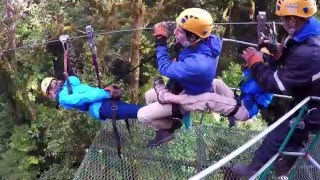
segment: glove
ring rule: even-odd
[[[155,23],[154,29],[154,33],[153,35],[157,38],[163,37],[168,38],[168,29],[166,23],[167,22],[160,22],[156,24]]]
[[[249,68],[251,68],[253,64],[260,62],[263,62],[263,53],[259,51],[258,51],[254,48],[252,47],[247,48],[245,51],[244,51],[242,56],[245,60],[246,61]]]
[[[111,99],[118,100],[120,100],[122,96],[123,93],[122,92],[121,88],[119,86],[115,85],[109,85],[111,86],[107,86],[104,90],[109,91],[111,96]]]
[[[259,47],[265,47],[270,53],[270,55],[272,55],[274,59],[279,59],[282,54],[282,51],[284,47],[283,44],[276,42],[275,42],[272,40],[268,39],[264,39],[262,43],[262,44],[259,45]]]

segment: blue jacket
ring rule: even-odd
[[[249,70],[247,68],[243,73],[244,80],[240,88],[241,89],[241,93],[240,98],[247,109],[249,113],[249,118],[251,118],[259,113],[259,108],[267,108],[271,101],[273,96],[274,95],[270,93],[266,93],[257,83],[252,77]]]
[[[169,78],[177,81],[182,87],[185,91],[186,94],[195,95],[203,93],[212,91],[212,86],[211,84],[216,74],[217,62],[217,58],[220,54],[222,46],[222,39],[214,35],[210,35],[207,39],[202,40],[196,47],[188,47],[182,50],[178,57],[178,61],[172,61],[172,60],[168,52],[168,47],[164,44],[156,44],[156,53],[158,64],[158,69],[161,74]]]
[[[73,94],[69,94],[67,86],[65,82],[61,88],[61,90],[58,95],[58,101],[61,106],[66,109],[75,109],[83,111],[89,111],[90,116],[91,116],[96,119],[100,120],[99,112],[102,102],[103,99],[110,98],[110,96],[109,92],[99,88],[89,86],[80,82],[78,78],[74,76],[70,76],[69,79],[73,92]]]
[[[282,53],[282,56],[277,60],[273,60],[272,57],[265,55],[263,59],[269,63],[267,64],[261,62],[253,64],[251,71],[252,75],[257,82],[266,92],[290,95],[294,97],[297,103],[307,96],[320,96],[320,86],[319,82],[320,72],[320,22],[315,17],[311,17],[301,30],[294,34],[293,38],[288,41]]]

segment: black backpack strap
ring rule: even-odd
[[[111,100],[110,102],[111,104],[112,123],[114,134],[114,138],[116,142],[118,156],[121,160],[122,159],[121,148],[121,141],[120,136],[118,131],[116,122],[117,118],[117,113],[118,107],[116,102]]]
[[[229,117],[233,117],[238,111],[242,104],[241,101],[240,97],[235,97],[235,98],[237,102],[237,103],[234,110],[227,115]]]
[[[130,127],[130,125],[128,119],[125,119],[126,126],[129,133],[130,134],[131,134]]]

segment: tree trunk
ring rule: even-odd
[[[131,61],[130,63],[132,68],[134,68],[138,66],[140,61],[140,51],[139,53],[140,46],[140,42],[141,30],[132,32],[132,39],[131,44],[132,48]],[[137,103],[138,101],[138,96],[139,80],[139,76],[140,68],[136,68],[130,75],[131,98],[131,102],[133,103]],[[142,28],[143,22],[144,6],[143,8],[142,0],[134,0],[134,16],[133,27],[134,29],[138,28]]]
[[[21,104],[19,103],[18,94],[20,89],[21,97],[22,95],[22,100],[25,104],[25,107],[31,117],[31,121],[32,120],[36,119],[36,114],[34,109],[31,105],[30,100],[28,96],[26,91],[25,86],[20,86],[20,85],[17,78],[18,78],[18,64],[16,56],[16,43],[15,39],[16,29],[16,22],[18,18],[18,7],[14,7],[14,3],[10,4],[10,0],[5,0],[3,1],[6,6],[6,15],[9,20],[10,24],[9,22],[7,29],[9,42],[10,44],[10,48],[13,49],[9,57],[9,61],[13,64],[12,81],[13,85],[16,90],[15,95],[16,96],[12,97],[15,102],[15,105]],[[17,112],[16,113],[20,114],[23,112]]]

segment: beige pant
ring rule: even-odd
[[[149,126],[155,130],[157,131],[161,129],[167,129],[171,128],[172,124],[172,119],[171,121],[170,116],[172,116],[172,105],[170,104],[163,104],[163,105],[158,102],[157,101],[157,95],[154,89],[149,89],[145,94],[145,98],[147,106],[145,106],[139,109],[137,116],[139,121]]]
[[[235,108],[237,104],[237,102],[234,98],[234,94],[233,92],[222,80],[218,79],[214,79],[213,81],[213,85],[214,93],[205,93],[198,95],[192,95],[182,94],[183,99],[180,103],[182,108],[186,111],[202,111],[206,109],[208,109],[211,111],[216,112],[223,115],[227,115],[232,112]],[[239,109],[235,115],[233,116],[239,121],[243,121],[248,120],[249,116],[249,114],[246,108],[242,105],[239,108]]]
[[[227,115],[234,110],[237,104],[236,100],[234,98],[234,93],[222,80],[218,79],[214,79],[212,84],[215,93],[205,93],[198,95],[192,95],[182,94],[183,100],[180,102],[175,102],[181,104],[181,109],[186,112],[191,111],[202,111],[206,109],[219,113],[223,115]],[[151,127],[155,130],[165,129],[169,129],[172,125],[172,120],[168,117],[172,116],[172,104],[165,104],[163,105],[157,102],[157,96],[155,91],[152,89],[145,93],[145,97],[147,105],[139,109],[137,116],[139,121]],[[248,119],[249,115],[247,109],[242,105],[237,112],[234,117],[238,120],[243,121]]]

